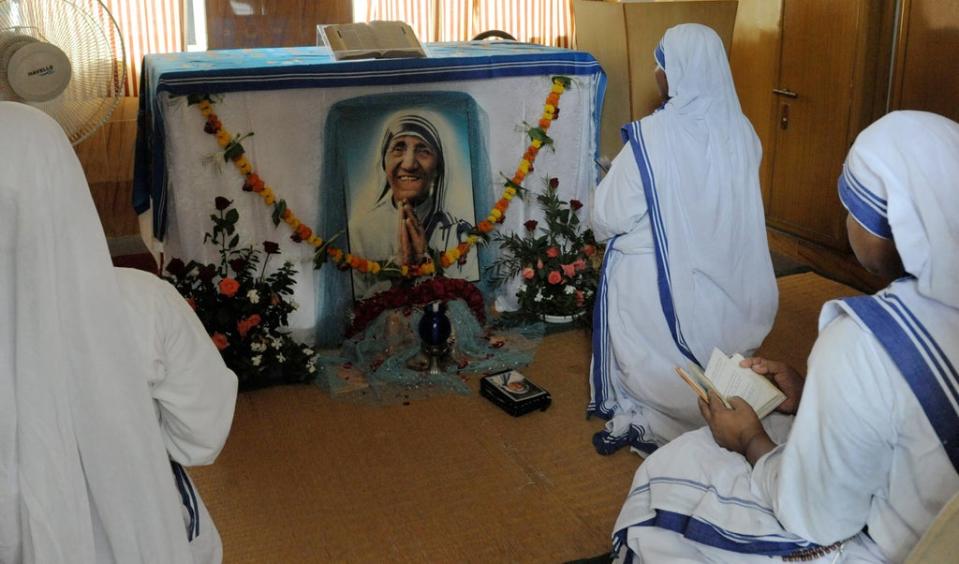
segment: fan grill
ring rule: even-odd
[[[60,123],[72,144],[76,144],[86,138],[107,121],[123,95],[125,66],[123,41],[116,23],[111,14],[99,0],[0,0],[0,37],[12,34],[27,35],[52,44],[61,49],[71,61],[72,78],[62,94],[47,102],[26,102],[50,115]],[[0,99],[16,99],[11,90],[3,88],[3,76],[0,77]],[[0,68],[0,76],[5,69]]]

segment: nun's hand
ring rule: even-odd
[[[708,394],[709,402],[699,399],[699,406],[701,413],[708,424],[715,440],[719,446],[741,454],[752,464],[764,454],[775,448],[775,444],[767,435],[756,413],[748,403],[738,397],[727,398],[730,408],[726,407],[715,391],[710,390]]]
[[[784,362],[770,360],[760,357],[749,357],[740,362],[740,367],[751,368],[754,372],[763,376],[769,380],[786,395],[786,399],[775,409],[786,414],[796,414],[799,406],[804,385],[804,378],[794,369]]]

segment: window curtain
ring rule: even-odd
[[[142,59],[145,54],[185,51],[185,42],[183,28],[183,4],[181,0],[101,0],[116,21],[124,44],[126,60],[126,72],[124,92],[126,96],[138,96]],[[91,2],[96,13],[101,12],[97,2]]]
[[[494,29],[507,32],[519,41],[561,47],[573,47],[574,26],[571,0],[367,0],[365,16],[358,14],[363,21],[382,20],[401,20],[411,25],[421,41],[467,41],[479,33]]]

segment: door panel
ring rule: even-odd
[[[842,208],[837,195],[836,182],[848,147],[850,120],[854,91],[853,79],[857,64],[863,0],[783,0],[782,49],[778,94],[774,93],[778,117],[772,179],[767,218],[770,224],[791,233],[837,248],[846,247]]]

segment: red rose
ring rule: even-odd
[[[561,274],[557,271],[551,271],[549,274],[547,279],[549,283],[554,285],[559,284],[562,280]]]
[[[525,227],[528,231],[533,232],[536,228],[538,224],[537,220],[529,219],[531,220],[527,220],[524,224]]]
[[[218,287],[221,294],[229,298],[233,297],[240,288],[239,282],[232,278],[227,277],[222,279],[219,283]]]
[[[264,251],[268,254],[279,254],[279,246],[277,243],[270,241],[264,241],[263,243]]]
[[[522,271],[522,275],[524,279],[531,280],[535,275],[535,271],[530,267],[525,267]]]
[[[596,247],[590,244],[587,244],[583,246],[582,251],[586,256],[593,256],[596,252]]]
[[[553,177],[549,179],[549,187],[551,190],[555,190],[558,188],[559,184],[558,178]]]
[[[173,258],[166,266],[166,270],[171,274],[177,277],[183,276],[186,272],[185,264],[179,258]]]
[[[575,199],[571,199],[569,203],[571,208],[575,211],[580,209],[584,206],[583,205],[581,201]]]
[[[215,332],[211,337],[213,342],[218,350],[222,351],[229,346],[229,342],[227,337],[221,333]]]
[[[226,209],[231,205],[232,201],[224,197],[218,196],[215,199],[215,206],[217,210],[222,211]]]
[[[565,276],[571,278],[575,276],[576,269],[574,264],[561,264],[561,268]]]
[[[555,258],[559,256],[560,252],[558,248],[554,246],[550,246],[552,247],[547,248],[546,253],[547,257],[551,258]]]

